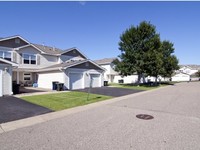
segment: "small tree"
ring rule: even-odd
[[[200,78],[200,70],[197,70],[199,71],[195,73],[196,76]]]

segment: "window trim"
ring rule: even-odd
[[[8,61],[13,61],[13,53],[11,51],[7,51],[7,50],[0,50],[1,52],[3,52],[3,57],[2,58],[5,59],[5,52],[10,53],[11,54],[11,57],[10,58],[12,59]],[[1,57],[0,58],[1,58]],[[7,60],[7,59],[6,59]]]
[[[28,72],[24,72],[23,75],[23,81],[32,81],[32,74]],[[30,80],[24,80],[25,77],[30,77]],[[29,74],[30,75],[25,75],[25,74]]]
[[[22,60],[23,64],[28,65],[37,65],[37,54],[23,53],[22,54]],[[24,63],[24,55],[29,55],[29,63],[28,64]],[[31,55],[35,56],[35,59],[36,63],[35,64],[31,64]]]

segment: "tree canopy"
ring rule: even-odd
[[[174,54],[173,56],[174,50],[173,45],[171,42],[167,41],[162,41],[160,40],[160,36],[156,31],[156,27],[148,22],[144,21],[137,26],[132,26],[124,31],[120,37],[119,48],[120,52],[122,53],[118,56],[121,60],[115,62],[116,66],[116,71],[117,71],[123,76],[131,75],[136,72],[138,75],[138,82],[140,82],[142,76],[153,76],[157,78],[159,74],[165,77],[170,77],[174,70],[178,68],[178,60]]]

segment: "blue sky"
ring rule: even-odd
[[[5,37],[15,35],[20,35],[26,39],[33,43],[42,44],[53,46],[63,49],[74,47],[78,48],[92,60],[111,57],[115,57],[120,54],[118,47],[119,38],[123,31],[132,25],[137,25],[142,21],[149,21],[156,26],[157,31],[160,35],[162,40],[169,40],[174,43],[175,53],[179,60],[180,64],[200,64],[200,2],[87,2],[83,3],[77,2],[0,2],[0,12],[1,16],[0,27],[0,37]]]

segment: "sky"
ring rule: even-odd
[[[200,64],[200,2],[134,2],[81,2],[75,1],[77,2],[0,2],[0,37],[6,37],[15,35],[19,35],[32,43],[43,44],[49,46],[53,46],[64,50],[72,47],[76,47],[92,60],[114,57],[117,57],[120,53],[118,44],[122,33],[131,26],[137,26],[141,21],[146,21],[156,26],[156,30],[160,34],[161,40],[168,40],[174,43],[175,52],[180,64]]]

